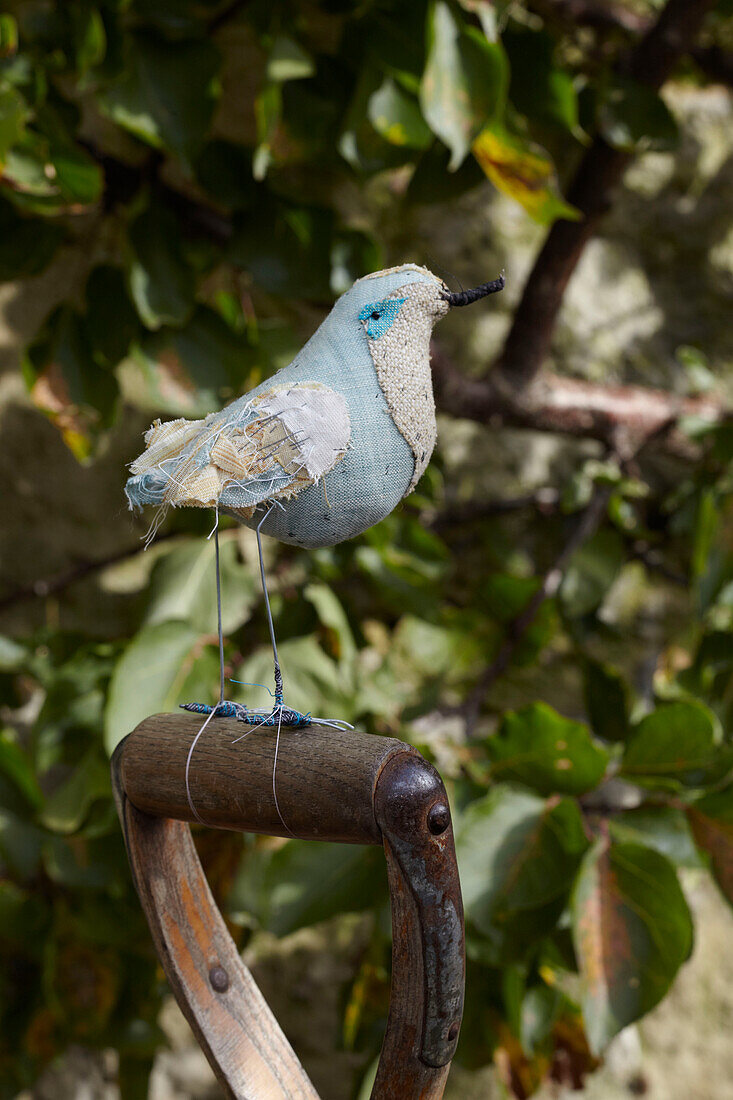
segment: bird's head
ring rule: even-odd
[[[358,318],[364,328],[372,353],[381,351],[383,357],[389,346],[389,359],[400,353],[410,358],[426,354],[434,324],[448,313],[450,308],[467,305],[504,288],[504,276],[466,291],[450,292],[443,281],[426,269],[409,263],[400,267],[374,273],[356,282],[354,289],[359,288]]]
[[[336,307],[348,313],[349,332],[356,336],[355,325],[362,325],[363,331],[357,338],[366,341],[373,366],[393,422],[412,449],[415,462],[410,488],[414,487],[430,458],[436,439],[436,425],[430,361],[430,340],[435,323],[454,306],[464,305],[503,287],[503,278],[470,291],[453,295],[442,281],[426,269],[411,265],[381,271],[357,281]]]

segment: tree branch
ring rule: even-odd
[[[588,240],[595,234],[600,221],[610,206],[612,194],[633,155],[610,146],[598,135],[584,156],[567,193],[568,200],[583,216],[576,223],[561,219],[555,222],[529,276],[497,366],[507,383],[518,389],[530,384],[544,364],[565,290]],[[675,65],[690,49],[706,14],[715,0],[669,0],[658,19],[631,52],[624,66],[625,74],[653,89],[658,89],[671,73]]]
[[[677,426],[682,417],[696,418],[714,424],[729,421],[733,415],[720,401],[708,396],[688,398],[667,391],[631,385],[608,386],[551,374],[541,375],[523,392],[517,391],[497,369],[485,378],[470,378],[459,371],[438,346],[433,349],[433,378],[436,402],[441,412],[497,427],[516,427],[599,440],[615,449],[631,443],[634,449],[658,436],[668,452],[690,460],[698,451]]]

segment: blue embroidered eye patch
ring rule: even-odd
[[[388,298],[375,303],[365,305],[359,313],[359,319],[365,323],[366,332],[369,338],[375,340],[384,335],[390,328],[398,315],[405,298]]]

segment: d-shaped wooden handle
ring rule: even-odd
[[[282,730],[277,763],[276,803],[273,788],[275,736],[272,728],[250,731],[234,720],[213,718],[194,745],[203,720],[199,716],[165,714],[145,720],[118,746],[112,761],[113,785],[134,879],[162,963],[174,993],[228,1096],[241,1100],[317,1100],[316,1093],[236,949],[212,897],[185,822],[197,820],[216,827],[308,839],[384,845],[392,909],[393,941],[390,1012],[371,1100],[440,1100],[460,1030],[465,972],[463,914],[448,802],[440,776],[415,749],[397,740],[319,726]]]

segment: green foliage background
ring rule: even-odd
[[[151,416],[201,416],[286,364],[334,300],[357,276],[391,262],[432,260],[397,228],[406,212],[425,208],[439,222],[463,193],[495,187],[540,225],[575,216],[560,186],[594,134],[627,151],[674,148],[677,125],[661,97],[613,74],[624,43],[612,32],[585,35],[537,14],[535,5],[481,2],[234,3],[157,0],[22,0],[0,17],[0,278],[11,282],[53,272],[55,305],[24,352],[23,372],[36,412],[52,421],[80,465],[80,494],[106,454],[119,455],[119,476],[102,506],[118,517],[124,471]],[[529,1095],[565,1054],[582,1078],[615,1033],[659,1002],[692,948],[692,920],[678,881],[679,867],[707,868],[733,901],[731,458],[732,428],[686,423],[692,458],[673,464],[641,458],[631,472],[593,448],[574,452],[574,475],[551,488],[552,507],[494,510],[476,498],[479,470],[441,450],[415,492],[397,513],[353,543],[312,553],[270,546],[273,601],[290,704],[411,740],[442,767],[454,808],[468,928],[469,986],[459,1062],[475,1068],[504,1053],[511,1088]],[[124,1097],[145,1096],[152,1059],[164,1040],[156,1019],[166,991],[129,877],[110,793],[107,754],[141,718],[185,700],[214,698],[217,684],[213,558],[207,514],[175,513],[147,555],[137,549],[146,522],[131,516],[124,539],[79,502],[79,521],[91,532],[88,562],[26,592],[12,576],[4,582],[5,635],[0,638],[0,1097],[11,1099],[72,1043],[117,1049]],[[369,939],[345,1004],[343,1040],[364,1074],[378,1052],[388,990],[389,930],[384,869],[372,850],[205,835],[199,837],[215,891],[243,947],[257,929],[279,936],[346,911],[372,911]],[[223,533],[223,583],[228,671],[239,681],[268,683],[271,671],[251,534],[230,528]],[[608,493],[603,523],[568,563],[559,591],[542,605],[467,742],[459,710],[599,487]],[[639,648],[602,613],[618,577],[651,567],[642,582],[671,608],[651,684],[637,691],[628,676]],[[691,389],[715,383],[702,352],[686,347],[680,355]],[[542,700],[547,669],[559,669],[568,689],[565,715]],[[725,40],[725,5],[718,6],[708,32]],[[39,455],[33,467],[53,484],[55,460]],[[460,362],[463,344],[458,323],[447,336]],[[689,63],[678,76],[696,84],[705,78]]]

